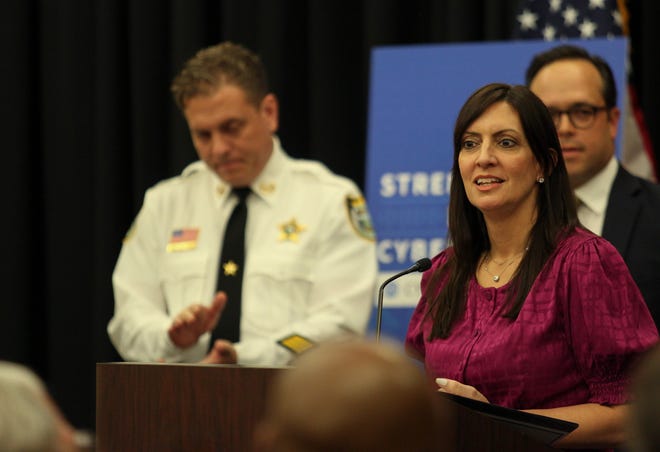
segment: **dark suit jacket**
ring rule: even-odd
[[[614,181],[606,210],[602,236],[613,244],[623,257],[648,306],[656,325],[660,328],[660,186],[637,177],[620,167]]]

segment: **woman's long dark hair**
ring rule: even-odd
[[[525,136],[535,158],[541,167],[545,183],[538,184],[537,219],[530,232],[529,247],[512,279],[511,289],[508,293],[506,317],[516,318],[534,281],[562,236],[571,232],[578,223],[574,196],[571,190],[554,123],[545,105],[525,86],[493,83],[479,89],[471,95],[463,106],[457,118],[454,130],[454,153],[448,218],[449,242],[453,249],[449,251],[446,263],[438,269],[432,277],[425,296],[429,301],[428,315],[432,317],[433,325],[430,339],[448,337],[453,324],[464,312],[469,282],[477,270],[482,254],[491,248],[484,219],[482,213],[468,201],[457,161],[462,147],[462,139],[466,129],[490,107],[499,102],[505,102],[518,112]],[[438,286],[444,283],[444,288],[438,293]]]

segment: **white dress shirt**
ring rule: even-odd
[[[619,164],[615,157],[612,157],[608,164],[597,174],[584,184],[575,189],[575,195],[579,201],[577,213],[579,219],[583,226],[598,235],[602,235],[602,231],[609,197],[613,183],[619,168]]]

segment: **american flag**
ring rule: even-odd
[[[170,239],[168,243],[175,243],[193,241],[197,240],[198,233],[198,229],[194,228],[184,228],[182,229],[177,229],[173,231]]]
[[[524,0],[520,2],[519,10],[516,16],[516,26],[514,37],[520,39],[538,39],[542,38],[548,41],[571,38],[580,38],[611,37],[623,35],[623,19],[616,0]]]
[[[521,0],[516,15],[516,24],[513,35],[514,39],[541,39],[552,41],[573,38],[581,38],[585,39],[621,36],[627,33],[627,13],[624,0]],[[644,122],[642,112],[636,100],[636,91],[628,80],[628,90],[622,110],[623,131],[622,162],[633,173],[650,180],[656,180],[655,168],[651,142]],[[628,63],[628,71],[632,70]]]

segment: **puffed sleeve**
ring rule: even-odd
[[[421,279],[420,288],[421,297],[411,316],[405,340],[405,348],[408,354],[420,360],[424,360],[426,353],[426,346],[425,337],[430,331],[430,327],[425,320],[428,308],[427,298],[437,296],[437,291],[433,294],[428,293],[433,289],[429,286],[433,275],[446,260],[446,252],[444,251],[432,258],[432,267],[423,274]]]
[[[579,370],[582,374],[590,390],[590,402],[604,404],[619,404],[627,402],[627,391],[632,366],[642,353],[658,341],[658,333],[647,307],[622,258],[610,243],[599,237],[595,237],[580,244],[566,259],[565,271],[566,291],[564,311],[567,337],[571,344]]]
[[[423,323],[427,308],[426,298],[423,295],[414,310],[409,323],[405,341],[405,348],[408,354],[409,354],[415,358],[423,361],[425,356],[425,347]]]

